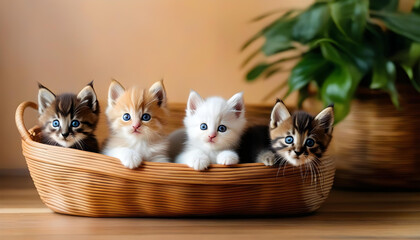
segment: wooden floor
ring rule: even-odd
[[[44,206],[38,196],[30,179],[26,177],[2,177],[0,181],[0,240],[19,239],[118,239],[122,240],[133,239],[215,239],[219,240],[228,239],[254,240],[271,239],[420,239],[420,193],[385,193],[353,192],[333,190],[328,200],[318,212],[309,216],[286,218],[210,219],[178,219],[134,218],[92,218],[68,216],[54,213]]]

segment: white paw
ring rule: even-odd
[[[207,169],[210,164],[210,160],[208,156],[202,152],[200,151],[195,151],[190,153],[185,156],[187,159],[186,158],[186,163],[187,165],[195,170],[201,171]]]
[[[265,151],[261,153],[260,153],[257,158],[257,162],[261,162],[267,166],[273,166],[275,163],[275,154],[273,152],[269,151]]]
[[[216,160],[217,164],[230,165],[231,165],[239,163],[239,159],[238,155],[234,152],[229,150],[226,150],[221,152],[217,155],[217,159]]]
[[[107,155],[120,159],[121,163],[126,167],[132,169],[139,167],[142,161],[142,157],[139,153],[128,148],[113,148],[115,149],[111,149],[104,153]]]

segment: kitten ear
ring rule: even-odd
[[[108,106],[113,106],[118,98],[122,95],[125,91],[124,87],[120,84],[117,80],[113,79],[109,87],[108,94]]]
[[[149,92],[153,98],[157,100],[157,103],[159,107],[165,107],[166,105],[167,100],[166,93],[163,82],[163,80],[156,82],[150,87]]]
[[[270,126],[271,128],[275,128],[281,123],[285,120],[289,118],[291,116],[285,105],[282,100],[280,100],[278,99],[272,111],[271,116]]]
[[[53,101],[54,101],[56,97],[54,93],[52,93],[49,89],[42,85],[43,84],[38,83],[39,88],[38,97],[38,110],[40,114],[42,114],[46,108],[50,106]]]
[[[203,98],[196,92],[193,90],[191,90],[189,96],[187,104],[187,115],[191,115],[194,114],[194,113],[198,107],[200,105],[204,102]]]
[[[227,102],[230,107],[231,105],[232,110],[234,111],[237,118],[244,114],[245,109],[243,96],[243,92],[240,92],[231,97]]]
[[[77,98],[82,102],[80,103],[87,102],[89,107],[95,112],[97,108],[98,103],[97,101],[97,97],[93,87],[93,80],[78,93]]]
[[[325,131],[327,134],[331,134],[333,130],[334,116],[334,106],[332,105],[330,105],[318,114],[314,119],[318,121],[318,125],[325,129]]]

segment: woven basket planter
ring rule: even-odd
[[[26,107],[36,108],[36,103],[24,102],[16,110],[16,123],[22,138],[22,148],[32,178],[43,202],[55,212],[72,215],[96,217],[169,217],[190,216],[289,215],[310,213],[318,209],[327,197],[333,183],[335,167],[331,159],[325,159],[321,165],[322,177],[318,176],[319,181],[314,182],[297,168],[289,166],[281,167],[268,167],[258,163],[239,164],[231,166],[211,165],[209,170],[202,172],[195,171],[182,164],[145,162],[139,169],[131,170],[123,167],[118,159],[99,154],[52,146],[39,143],[39,128],[35,127],[27,130],[23,122],[23,114]],[[271,107],[247,106],[247,116],[250,121],[267,123]],[[181,106],[171,107],[172,119],[177,119],[177,123],[170,123],[172,129],[179,127],[185,111]]]
[[[386,93],[365,90],[359,91],[355,99],[352,103],[351,111],[344,121],[338,124],[334,131],[334,140],[333,144],[334,154],[337,160],[337,170],[335,186],[365,190],[409,190],[420,189],[420,149],[418,145],[420,141],[420,94],[414,91],[411,86],[399,86],[401,110],[395,108]]]

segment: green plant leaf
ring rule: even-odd
[[[252,19],[251,22],[256,22],[264,19],[270,16],[277,14],[282,11],[284,10],[282,9],[277,9],[273,10],[258,16]],[[282,15],[283,18],[287,18],[288,17],[294,13],[298,11],[296,10],[291,10],[289,11],[288,11]]]
[[[345,67],[349,72],[352,78],[352,79],[357,80],[357,84],[365,73],[365,72],[359,70],[355,64],[354,59],[352,59],[350,54],[347,54],[347,51],[343,52],[341,49],[346,49],[338,43],[334,43],[336,44],[340,47],[340,50],[334,47],[330,42],[326,41],[324,42],[320,42],[320,46],[322,54],[324,58],[342,67]]]
[[[269,68],[278,64],[284,62],[291,60],[297,59],[301,57],[301,55],[297,55],[289,57],[283,58],[282,58],[270,63],[267,63],[263,62],[258,64],[251,69],[248,73],[246,77],[247,81],[252,81],[256,79],[264,72]]]
[[[319,43],[323,57],[328,60],[337,64],[340,65],[346,64],[345,60],[343,59],[343,55],[342,51],[341,54],[338,49],[333,46],[330,42],[324,41],[326,42],[321,42]],[[339,44],[335,42],[333,42],[336,44]]]
[[[322,55],[315,53],[308,53],[302,57],[301,61],[292,69],[288,82],[289,86],[289,93],[300,89],[304,86],[308,85],[311,80],[314,80],[315,76],[318,72],[323,70],[321,69],[328,64],[328,61],[324,59]]]
[[[290,17],[295,10],[291,10],[282,15],[281,17],[272,22],[266,26],[260,31],[255,34],[243,44],[240,50],[241,51],[245,50],[247,48],[255,41],[259,38],[263,36],[265,32],[270,31],[270,29],[276,26],[279,22],[283,22],[291,20],[290,19]]]
[[[396,75],[396,67],[394,63],[390,61],[387,61],[386,64],[386,69],[388,77],[387,85],[383,88],[383,89],[387,91],[391,98],[392,103],[393,103],[396,108],[399,108],[399,98],[397,89],[395,85]]]
[[[331,74],[327,78],[322,86],[321,91],[321,98],[325,104],[336,103],[344,103],[348,101],[352,96],[352,89],[354,89],[354,82],[351,75],[349,70],[342,66],[337,65]]]
[[[285,39],[279,38],[275,39],[267,39],[265,44],[263,45],[262,49],[263,53],[267,56],[271,56],[277,53],[293,49],[294,48],[291,42]]]
[[[248,40],[244,43],[240,50],[241,51],[245,50],[247,48],[256,40],[262,36],[262,32],[259,32],[253,36]]]
[[[370,86],[371,89],[381,89],[386,87],[388,82],[388,72],[387,72],[385,60],[379,60],[374,64],[373,68],[372,79]]]
[[[370,0],[370,4],[369,8],[375,10],[384,10],[395,11],[398,9],[399,1],[400,0]]]
[[[329,20],[329,9],[327,4],[320,3],[322,4],[315,4],[310,7],[305,11],[297,17],[297,21],[293,28],[292,33],[293,39],[302,43],[306,43],[314,39],[318,35],[323,32]]]
[[[414,4],[412,12],[419,14],[420,14],[420,0],[416,0]]]
[[[267,68],[271,66],[271,64],[264,63],[260,63],[250,70],[246,76],[247,81],[252,81],[258,78]]]
[[[420,15],[412,13],[407,14],[403,13],[395,13],[382,11],[378,12],[373,10],[372,14],[379,18],[383,20],[387,28],[394,32],[404,36],[416,42],[420,42],[420,33],[419,29],[420,23]]]
[[[351,101],[357,86],[361,79],[354,79],[352,76],[350,71],[344,66],[336,66],[332,72],[325,81],[322,85],[320,93],[324,105],[328,105],[334,102],[335,121],[337,123],[343,119],[349,113]]]
[[[413,71],[413,77],[411,81],[412,84],[417,91],[420,92],[420,60],[415,64],[414,65],[412,69]]]
[[[420,62],[416,63],[413,68],[410,67],[405,65],[401,65],[407,76],[410,81],[415,89],[419,92],[420,92],[420,78],[419,74],[420,66]]]
[[[420,60],[420,43],[412,43],[409,50],[408,54],[407,63],[410,66],[412,66]]]
[[[354,40],[360,40],[364,31],[368,17],[369,5],[369,0],[341,0],[329,3],[332,18],[335,24],[340,31],[346,36]]]
[[[266,79],[270,77],[276,73],[282,70],[282,68],[280,67],[277,68],[269,69],[266,71],[265,72],[264,78]]]
[[[308,87],[306,85],[306,87],[299,89],[298,100],[298,108],[301,109],[304,101],[309,97]]]
[[[393,62],[384,60],[386,59],[382,59],[377,61],[374,65],[373,69],[372,80],[370,87],[372,89],[381,89],[387,92],[390,96],[391,100],[396,107],[399,108],[398,92],[395,85],[396,73],[396,68]]]
[[[293,27],[296,22],[296,18],[292,18],[290,19],[286,19],[279,21],[270,28],[263,32],[266,39],[266,41],[262,48],[263,53],[267,56],[270,56],[282,51],[285,51],[293,48],[292,41],[292,33]]]
[[[340,122],[347,116],[350,111],[351,100],[347,102],[343,103],[334,103],[334,125],[338,124]],[[326,104],[327,107],[330,104]]]
[[[349,39],[342,34],[339,30],[334,30],[335,28],[333,25],[331,28],[330,37],[334,39],[334,42],[330,42],[337,48],[342,56],[347,59],[354,63],[357,68],[364,74],[370,71],[375,60],[376,50],[381,49],[381,42],[383,39],[376,40],[369,31],[365,31],[363,38],[363,43],[354,41]],[[370,25],[366,25],[366,29],[367,27]]]

